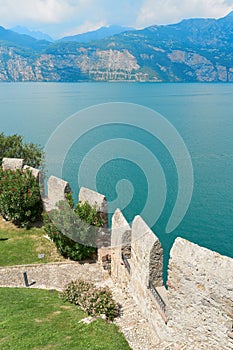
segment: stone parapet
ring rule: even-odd
[[[114,214],[112,218],[112,223],[111,246],[111,252],[112,256],[111,263],[111,273],[112,279],[122,287],[126,286],[129,280],[129,272],[123,262],[122,256],[129,260],[131,257],[131,228],[122,213],[118,208]]]
[[[24,159],[14,158],[3,158],[2,163],[2,168],[4,171],[7,170],[15,170],[19,169],[22,170],[23,168],[24,163]]]
[[[134,267],[135,275],[136,276],[132,275],[132,279],[133,278],[139,279],[141,284],[144,288],[148,288],[150,280],[156,286],[162,286],[163,284],[162,274],[163,266],[163,250],[160,242],[156,235],[150,229],[140,216],[136,216],[133,221],[132,226],[132,248],[131,263]]]
[[[174,341],[177,343],[182,342],[187,344],[187,349],[193,349],[193,344],[196,344],[195,349],[233,349],[233,342],[230,336],[233,328],[233,259],[224,256],[183,239],[177,238],[171,250],[170,255],[168,278],[168,294],[170,305],[170,318],[168,325],[174,332]]]
[[[233,350],[233,259],[226,257],[190,242],[181,238],[176,239],[171,250],[169,263],[167,289],[163,284],[162,274],[163,266],[163,249],[158,238],[147,225],[139,215],[135,217],[131,227],[121,212],[118,208],[112,218],[112,228],[108,230],[108,219],[107,202],[105,196],[89,189],[81,187],[78,199],[82,202],[87,202],[101,213],[106,227],[98,231],[97,237],[98,257],[100,265],[111,274],[112,279],[117,287],[128,291],[140,309],[143,316],[149,321],[161,341],[156,350],[173,350],[177,349],[190,350]],[[44,200],[47,210],[54,208],[57,202],[66,199],[66,194],[72,192],[67,181],[51,176],[48,181],[48,197]],[[2,166],[4,170],[9,169],[14,170],[23,168],[23,159],[4,158]],[[35,177],[39,180],[39,170],[25,166],[24,169],[29,169]]]
[[[69,183],[59,178],[51,175],[47,183],[48,191],[48,196],[43,199],[45,211],[49,211],[57,208],[57,202],[62,201],[66,200],[66,196],[67,194],[72,192]]]
[[[112,278],[117,285],[122,288],[127,288],[139,306],[144,317],[150,320],[156,330],[159,321],[162,328],[167,321],[166,312],[167,305],[166,290],[163,285],[162,273],[163,267],[163,252],[161,244],[156,236],[146,224],[140,216],[135,217],[132,224],[132,229],[118,208],[112,218],[111,257],[111,266]]]

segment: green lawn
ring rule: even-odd
[[[129,350],[130,348],[123,336],[114,324],[108,324],[104,321],[99,319],[88,325],[78,322],[87,315],[75,306],[64,302],[58,298],[58,293],[53,291],[48,291],[33,289],[7,288],[0,288],[0,350],[51,350],[51,349],[64,350]]]
[[[29,230],[23,229],[19,229],[9,222],[5,222],[0,217],[0,266],[4,266],[24,264],[39,263],[43,263],[59,261],[65,260],[58,254],[54,244],[44,237],[45,233],[43,228],[32,228]],[[44,258],[40,259],[38,257],[39,254],[44,254]]]
[[[27,288],[23,289],[19,288],[0,288],[0,350],[50,350],[54,349],[61,350],[128,350],[130,349],[123,335],[114,324],[109,324],[104,321],[99,319],[88,325],[78,322],[87,315],[75,306],[68,303],[64,303],[58,296],[56,291],[47,291]],[[19,265],[23,264],[52,262],[64,260],[56,251],[55,245],[44,237],[45,233],[43,228],[33,228],[29,230],[20,229],[8,222],[3,221],[0,216],[0,266]],[[43,259],[38,259],[38,254],[46,254]]]

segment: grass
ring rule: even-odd
[[[82,350],[131,350],[123,336],[114,324],[108,324],[104,321],[99,319],[88,325],[78,322],[83,318],[88,316],[74,305],[65,303],[58,297],[58,292],[33,289],[7,288],[0,288],[0,346],[1,350]]]
[[[11,223],[4,221],[0,216],[0,252],[1,250],[0,259],[0,266],[18,265],[27,264],[40,263],[44,263],[60,261],[65,261],[58,253],[55,246],[52,242],[45,238],[45,232],[43,228],[32,228],[29,230],[18,228]],[[44,258],[41,259],[37,256],[40,254],[44,254]]]
[[[123,335],[114,324],[109,324],[104,321],[99,319],[88,325],[78,322],[87,315],[75,306],[64,302],[58,298],[58,292],[34,289],[8,288],[0,288],[0,349],[3,350],[117,350],[131,350]],[[44,237],[45,233],[43,228],[20,229],[16,227],[11,223],[4,221],[0,216],[0,266],[19,265],[25,264],[55,262],[56,261],[65,261],[57,252],[55,245]],[[45,254],[44,259],[39,259],[37,254]]]

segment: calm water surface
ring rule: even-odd
[[[233,257],[233,229],[232,225],[233,209],[233,84],[163,84],[97,83],[63,84],[41,83],[1,83],[0,88],[0,109],[1,131],[7,134],[17,133],[24,135],[26,141],[38,143],[44,146],[52,133],[60,123],[73,114],[83,109],[97,104],[109,102],[125,102],[136,103],[154,109],[168,119],[181,135],[190,153],[194,170],[194,189],[191,204],[183,220],[173,233],[166,234],[165,230],[177,193],[177,177],[174,165],[160,143],[149,134],[123,126],[98,128],[82,136],[73,146],[68,153],[63,172],[63,177],[70,182],[76,195],[78,191],[77,182],[77,175],[80,163],[87,152],[105,139],[121,137],[131,139],[143,144],[155,154],[163,168],[166,178],[168,189],[167,201],[163,213],[153,229],[162,242],[167,258],[171,246],[175,238],[179,236],[229,256]],[[145,173],[137,165],[123,159],[115,159],[110,162],[106,162],[99,172],[96,179],[98,191],[106,194],[108,200],[113,200],[116,196],[116,183],[122,179],[126,179],[134,185],[134,196],[131,203],[124,209],[124,213],[128,220],[132,220],[135,215],[141,212],[146,201],[148,186]],[[87,169],[87,173],[91,173],[91,169]]]

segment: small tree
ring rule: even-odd
[[[30,223],[41,219],[42,210],[43,208],[40,194],[40,190],[39,186],[34,177],[29,170],[23,171],[18,169],[14,171],[12,170],[7,170],[3,171],[0,167],[0,212],[4,218],[8,219],[14,223],[18,226],[24,227],[28,227]]]
[[[0,133],[0,166],[4,157],[13,158],[20,158],[24,159],[25,163],[26,164],[33,167],[37,168],[40,167],[43,160],[44,153],[41,147],[32,143],[27,143],[23,142],[23,137],[19,135],[16,134],[9,136],[4,135],[4,133]]]

